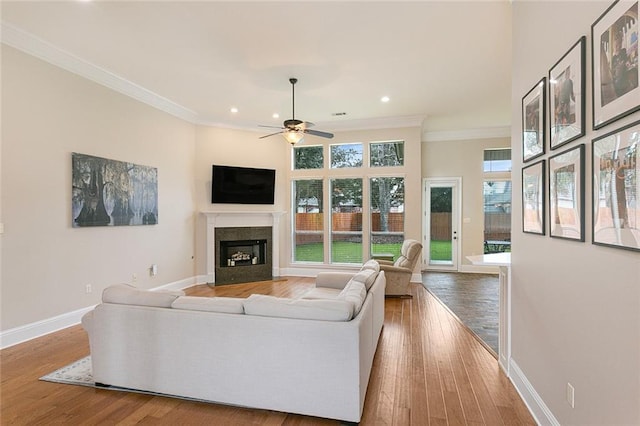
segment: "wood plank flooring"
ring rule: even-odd
[[[531,425],[535,422],[508,379],[499,369],[496,359],[429,292],[415,283],[412,287],[413,299],[388,298],[385,302],[385,320],[370,379],[361,425]],[[104,424],[131,425],[135,424],[178,425],[338,425],[337,421],[269,411],[243,408],[38,381],[39,377],[89,354],[88,340],[85,332],[79,325],[0,351],[0,423],[4,425],[87,425]],[[311,278],[289,278],[277,281],[220,286],[215,288],[200,284],[187,290],[188,295],[244,297],[256,292],[292,298],[314,285]]]

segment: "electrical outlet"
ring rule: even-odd
[[[158,271],[157,270],[157,264],[152,264],[149,270],[150,275],[151,277],[155,277],[156,276]]]
[[[87,284],[85,287],[85,291],[87,295],[88,294],[92,293],[92,286],[91,284]]]
[[[133,273],[132,276],[132,282],[135,282],[133,283],[137,282],[138,277],[136,273]]]
[[[575,390],[573,386],[569,383],[567,383],[566,395],[568,404],[573,408],[574,408],[575,398]]]

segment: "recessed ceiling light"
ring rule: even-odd
[[[280,117],[278,113],[275,113],[271,116],[275,119],[276,119]]]
[[[233,106],[230,110],[231,113],[236,113],[238,112],[238,108],[234,107]]]
[[[381,102],[386,103],[390,101],[390,98],[388,96],[384,96],[381,98]]]

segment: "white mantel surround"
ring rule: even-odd
[[[286,213],[282,211],[270,211],[266,212],[252,211],[202,211],[201,213],[207,217],[207,248],[206,252],[207,260],[207,282],[211,284],[215,284],[215,231],[216,227],[251,227],[272,226],[272,276],[276,277],[280,276],[279,258],[280,250],[279,246],[280,234],[280,218]]]

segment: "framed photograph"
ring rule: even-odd
[[[550,146],[552,150],[585,135],[585,90],[586,84],[585,71],[586,39],[583,35],[569,50],[549,71]]]
[[[541,160],[522,169],[522,206],[523,232],[544,235],[545,231],[545,160]]]
[[[593,210],[593,244],[617,247],[632,250],[640,251],[640,120],[620,129],[592,140],[592,167],[593,173],[592,188],[593,196],[592,200]]]
[[[584,158],[585,145],[582,144],[549,158],[549,216],[550,236],[579,241],[584,241]]]
[[[616,0],[591,27],[592,42],[593,130],[598,129],[620,118],[640,109],[640,97],[638,55],[638,0]]]
[[[522,126],[523,162],[529,161],[545,153],[545,140],[544,135],[546,110],[545,109],[546,77],[544,77],[522,98]]]

